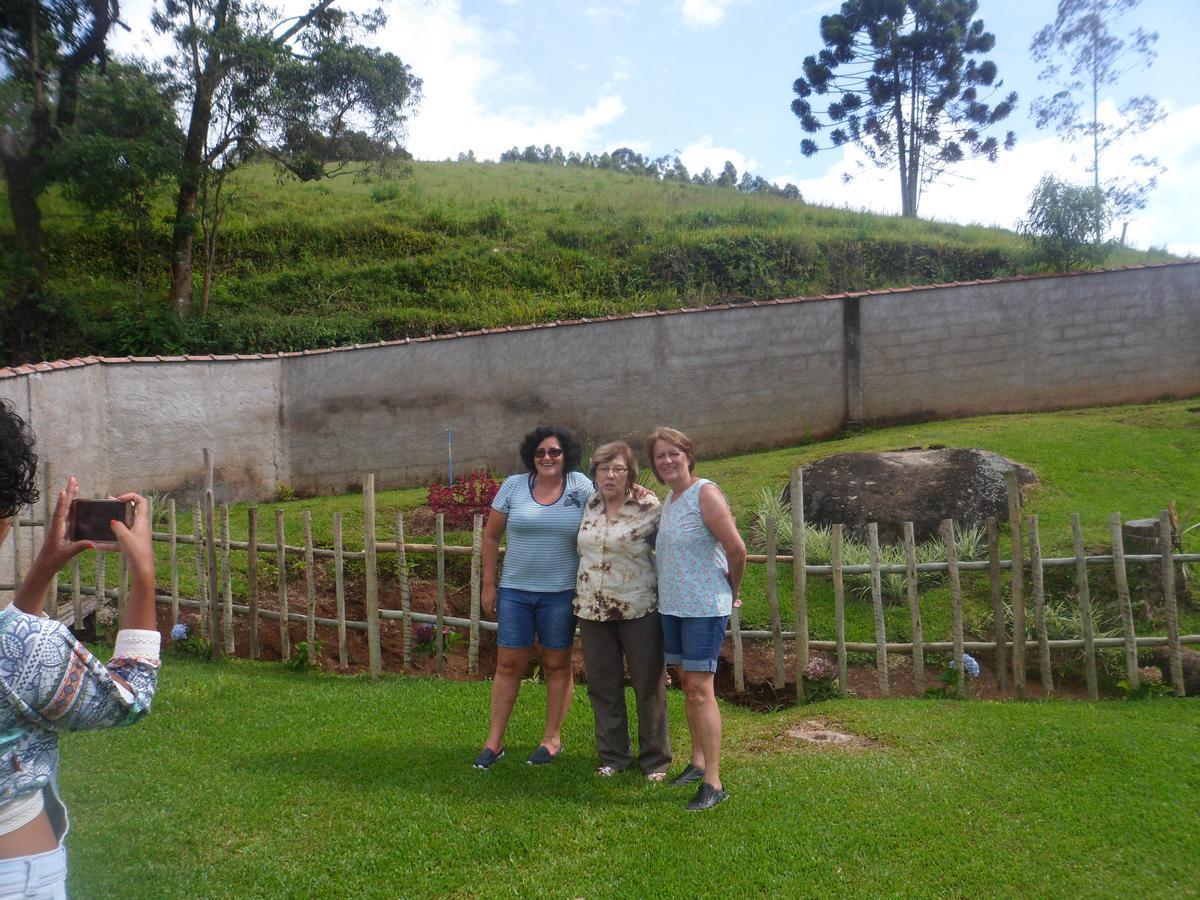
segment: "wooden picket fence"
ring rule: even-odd
[[[1079,515],[1073,516],[1074,556],[1058,558],[1042,556],[1036,515],[1022,519],[1015,476],[1009,480],[1009,513],[1012,559],[999,559],[997,520],[986,520],[987,561],[959,561],[951,519],[941,524],[946,561],[918,563],[912,523],[904,523],[905,566],[881,564],[877,526],[868,525],[869,564],[843,565],[844,527],[833,525],[830,564],[809,564],[806,558],[802,471],[797,467],[791,478],[793,555],[777,553],[775,520],[766,521],[766,554],[750,555],[749,563],[766,565],[766,590],[771,626],[769,630],[743,630],[737,608],[730,619],[735,689],[745,691],[744,640],[771,640],[775,667],[773,686],[781,691],[787,682],[785,643],[794,642],[794,682],[803,696],[803,671],[814,650],[835,654],[840,689],[848,690],[847,655],[852,652],[874,654],[880,694],[890,694],[888,655],[911,654],[915,690],[925,690],[925,654],[950,652],[957,661],[967,652],[994,652],[1000,689],[1026,697],[1027,654],[1036,654],[1041,685],[1048,695],[1054,690],[1051,656],[1053,650],[1083,650],[1088,698],[1098,699],[1097,650],[1123,646],[1126,680],[1135,687],[1139,683],[1138,648],[1168,646],[1170,683],[1177,696],[1185,695],[1181,646],[1200,643],[1200,635],[1180,635],[1175,585],[1175,564],[1200,561],[1200,554],[1173,553],[1171,515],[1165,509],[1159,517],[1159,554],[1125,554],[1120,513],[1109,517],[1112,554],[1089,556],[1084,551]],[[347,630],[366,631],[370,675],[382,673],[380,622],[402,622],[404,669],[412,666],[414,622],[434,624],[436,672],[445,671],[445,626],[468,630],[468,672],[477,674],[481,631],[496,631],[497,623],[482,619],[480,599],[483,516],[475,516],[471,546],[445,543],[443,516],[437,515],[434,544],[405,542],[403,515],[396,514],[394,541],[380,541],[375,528],[375,475],[363,476],[364,548],[348,550],[342,540],[343,514],[333,516],[333,549],[314,547],[310,510],[303,510],[304,545],[286,545],[284,511],[275,509],[273,543],[260,540],[259,509],[247,509],[247,541],[231,540],[229,507],[213,505],[213,458],[205,451],[205,501],[193,504],[193,533],[179,534],[175,500],[167,502],[167,532],[154,532],[154,540],[169,544],[169,593],[156,595],[177,623],[181,609],[198,609],[215,656],[234,653],[234,615],[247,616],[251,658],[259,658],[261,622],[277,622],[282,658],[292,656],[288,624],[304,624],[308,649],[316,646],[316,627],[336,629],[339,664],[348,665]],[[115,587],[107,588],[107,553],[96,552],[94,586],[82,585],[78,558],[69,569],[69,584],[52,583],[47,595],[47,612],[68,624],[82,622],[106,598],[115,600],[119,616],[124,610],[128,579],[120,556]],[[1082,629],[1081,639],[1048,639],[1043,576],[1047,567],[1073,567]],[[1167,636],[1136,635],[1127,565],[1159,566]],[[918,576],[928,572],[944,573],[951,597],[952,640],[925,641],[921,622]],[[964,640],[961,574],[966,571],[987,571],[991,590],[993,633],[988,641]],[[1114,575],[1122,625],[1121,638],[1095,637],[1088,568],[1109,567]],[[845,576],[869,573],[875,637],[870,643],[845,640]],[[904,574],[912,641],[888,642],[880,577]],[[809,635],[807,578],[829,577],[833,585],[835,640],[812,640]],[[432,554],[436,560],[435,613],[412,611],[407,561],[410,554]],[[469,618],[446,615],[445,559],[451,555],[471,556]],[[344,566],[347,560],[365,561],[365,621],[346,619]],[[316,615],[315,559],[334,559],[336,619]],[[380,555],[393,555],[399,581],[400,609],[380,609],[378,581]],[[777,587],[778,564],[792,564],[795,630],[782,629]],[[288,557],[304,558],[306,610],[289,610]],[[274,559],[277,572],[276,610],[260,606],[259,570],[262,553]],[[199,597],[187,598],[180,595],[181,544],[193,546]],[[232,552],[246,553],[246,603],[234,602],[230,560]],[[1035,639],[1014,640],[1006,625],[1004,573],[1008,573],[1014,635],[1026,633],[1026,618],[1032,614]],[[43,529],[51,514],[51,471],[47,465],[44,518],[19,520],[18,528]],[[12,540],[15,581],[0,590],[14,590],[21,583],[21,540]],[[965,692],[964,666],[956,666],[957,691]],[[1030,598],[1025,597],[1025,574],[1033,587]],[[60,609],[59,597],[70,598]]]

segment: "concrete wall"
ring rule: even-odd
[[[339,491],[360,483],[363,472],[375,472],[380,486],[421,484],[446,471],[446,428],[453,428],[455,470],[516,468],[516,441],[535,423],[564,422],[594,443],[621,437],[636,443],[654,424],[670,424],[691,433],[703,455],[779,445],[836,432],[849,421],[863,422],[1128,402],[1200,394],[1200,262],[1080,275],[1008,280],[633,316],[602,321],[533,327],[349,349],[256,357],[153,361],[74,361],[0,371],[0,397],[10,398],[38,432],[41,453],[60,475],[76,472],[87,494],[133,488],[192,496],[201,479],[201,447],[215,450],[219,500],[273,496],[280,483],[302,491]]]
[[[866,298],[861,301],[862,387],[864,418],[869,422],[922,416],[943,417],[1141,401],[1200,393],[1200,265],[1131,269],[1095,275],[960,286]]]

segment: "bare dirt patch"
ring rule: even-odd
[[[805,720],[789,728],[777,739],[782,742],[789,742],[802,746],[845,751],[874,749],[882,746],[879,742],[850,731],[840,724],[819,718]]]

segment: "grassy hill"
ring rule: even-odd
[[[415,163],[403,174],[302,184],[279,179],[271,166],[250,166],[233,178],[233,201],[220,237],[216,280],[209,314],[179,326],[166,312],[169,197],[161,197],[157,218],[161,224],[141,305],[134,304],[135,255],[129,234],[113,223],[86,218],[78,207],[53,194],[43,199],[53,290],[74,313],[74,328],[57,349],[61,355],[292,350],[510,324],[725,302],[980,278],[1036,271],[1036,261],[1012,231],[875,215],[697,185],[659,182],[614,172],[532,164]],[[0,251],[13,248],[14,238],[6,203],[0,203]],[[1164,254],[1118,250],[1109,265],[1164,259]]]

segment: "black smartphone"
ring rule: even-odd
[[[120,521],[128,527],[132,526],[134,518],[134,505],[132,501],[124,501],[112,499],[100,500],[75,499],[70,506],[67,531],[70,541],[90,541],[99,545],[116,546],[116,537],[111,526],[112,520]]]

